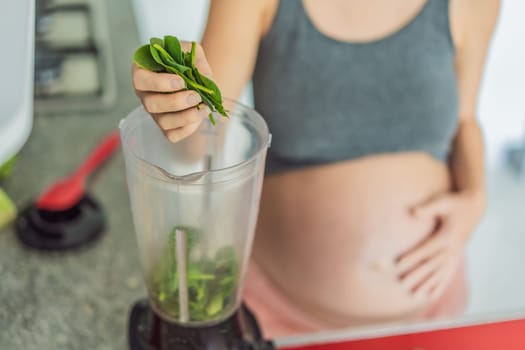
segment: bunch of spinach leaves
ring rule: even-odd
[[[192,41],[191,51],[184,52],[178,39],[173,36],[164,36],[164,39],[156,38],[151,38],[149,43],[137,49],[134,55],[134,62],[140,67],[155,72],[166,72],[179,75],[184,80],[187,89],[193,90],[200,94],[202,100],[210,109],[209,119],[215,126],[215,120],[211,112],[217,112],[225,117],[229,116],[223,106],[222,96],[218,87],[211,79],[200,73],[195,64],[195,59],[196,43]]]
[[[179,318],[179,281],[177,269],[175,230],[180,228],[186,232],[187,244],[187,276],[189,311],[190,321],[205,321],[220,316],[222,311],[233,306],[235,302],[235,289],[238,278],[238,265],[233,246],[226,246],[217,250],[213,258],[202,257],[198,259],[192,259],[192,254],[201,235],[201,231],[192,227],[182,226],[173,229],[169,234],[167,246],[164,253],[155,267],[151,279],[154,301],[163,312],[174,318]]]

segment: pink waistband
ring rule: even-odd
[[[272,339],[278,337],[317,332],[333,329],[333,327],[304,312],[281,292],[254,261],[250,260],[244,286],[243,300],[256,316],[265,337]],[[461,314],[464,310],[468,296],[468,288],[466,282],[465,267],[462,263],[449,286],[438,300],[426,310],[423,314],[416,316],[416,320],[432,318],[449,317]]]
[[[243,296],[244,301],[247,305],[255,314],[265,337],[272,338],[297,334],[311,333],[331,328],[304,312],[290,300],[283,295],[268,278],[258,265],[251,259],[245,281]]]

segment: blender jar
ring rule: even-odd
[[[216,126],[206,119],[192,136],[171,144],[149,114],[141,106],[132,112],[119,124],[125,160],[127,180],[134,223],[142,266],[152,308],[160,316],[170,321],[187,325],[200,325],[218,322],[230,316],[240,305],[243,280],[249,257],[258,213],[266,153],[270,138],[267,126],[262,117],[254,110],[232,101],[226,101],[229,117],[215,116]]]

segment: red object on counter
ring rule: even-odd
[[[343,341],[322,344],[288,347],[280,347],[279,350],[525,350],[525,319],[519,320],[507,321],[445,329],[366,339],[359,340]]]
[[[71,208],[79,202],[84,195],[85,189],[85,184],[87,177],[101,165],[106,159],[110,157],[118,146],[120,141],[118,132],[111,132],[88,157],[80,167],[70,176],[59,180],[52,185],[37,198],[36,205],[38,209],[50,211],[63,211]]]

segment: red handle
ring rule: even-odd
[[[75,172],[72,177],[78,180],[83,180],[90,174],[108,158],[110,157],[118,146],[120,141],[119,137],[119,133],[115,131],[108,135],[97,147],[88,157],[84,162]]]

